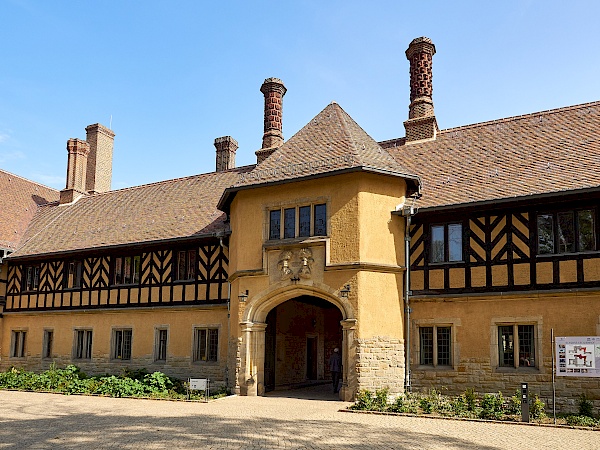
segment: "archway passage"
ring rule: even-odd
[[[266,319],[267,326],[265,332],[265,390],[286,389],[331,381],[328,363],[329,358],[336,347],[342,349],[342,312],[330,302],[311,296],[300,296],[282,303],[269,312]]]

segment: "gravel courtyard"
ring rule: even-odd
[[[287,448],[302,449],[522,449],[558,448],[600,449],[600,433],[592,431],[433,419],[348,413],[338,412],[346,403],[335,401],[328,390],[328,385],[303,390],[275,393],[265,397],[230,397],[205,404],[180,402],[107,398],[0,391],[0,449],[84,448],[88,449],[137,448],[259,449]]]

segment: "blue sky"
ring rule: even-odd
[[[409,73],[404,52],[413,37],[428,36],[438,49],[433,61],[433,95],[437,121],[441,129],[591,101],[600,100],[599,1],[401,1],[194,1],[114,0],[94,1],[0,0],[0,168],[59,189],[64,189],[67,157],[66,142],[71,137],[85,138],[85,126],[100,122],[116,132],[113,166],[113,189],[206,172],[215,170],[214,138],[230,134],[240,143],[236,165],[252,164],[262,143],[263,100],[259,87],[266,77],[281,77],[289,91],[284,98],[283,133],[287,140],[334,99],[377,141],[403,136],[409,101]]]

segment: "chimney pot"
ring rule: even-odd
[[[238,142],[230,136],[224,136],[215,139],[214,144],[216,151],[216,171],[219,172],[235,168],[235,159],[236,151],[238,148]]]
[[[256,152],[258,164],[265,159],[283,144],[284,140],[282,132],[282,99],[287,91],[281,79],[276,78],[266,78],[260,89],[264,96],[264,132],[261,150]]]

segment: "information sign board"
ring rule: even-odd
[[[576,336],[574,337],[556,337],[555,341],[556,349],[556,376],[562,376],[587,377],[600,377],[600,336]]]

